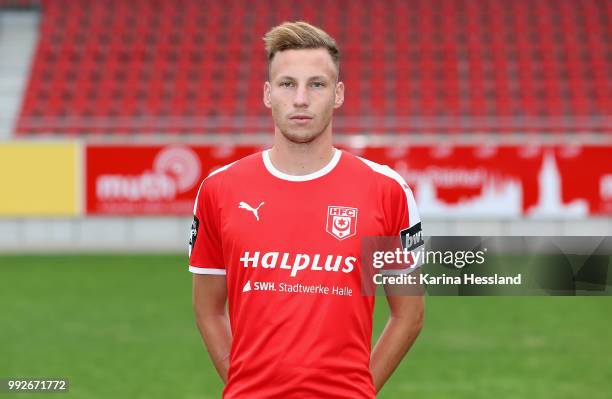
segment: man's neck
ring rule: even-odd
[[[318,171],[325,167],[332,159],[334,155],[334,149],[332,145],[331,133],[325,132],[314,140],[308,143],[295,143],[287,140],[280,132],[276,132],[275,135],[274,145],[269,152],[270,160],[276,169],[289,175],[307,175]]]

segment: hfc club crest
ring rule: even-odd
[[[358,210],[355,208],[336,206],[328,206],[328,210],[326,226],[326,231],[339,240],[343,240],[356,234],[357,224],[357,216]]]

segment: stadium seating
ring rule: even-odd
[[[612,134],[612,1],[575,0],[571,1],[489,0],[467,1],[433,0],[326,1],[322,0],[213,1],[109,0],[45,0],[42,5],[39,41],[16,129],[19,135],[104,135],[262,132],[270,130],[269,110],[262,105],[261,92],[267,66],[261,37],[273,25],[288,20],[303,19],[320,26],[336,37],[342,52],[341,75],[347,86],[346,102],[337,115],[335,130],[348,133],[479,132],[591,132]]]

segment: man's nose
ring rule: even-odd
[[[304,107],[309,105],[309,102],[307,88],[304,86],[298,86],[296,92],[294,99],[294,106],[297,107]]]

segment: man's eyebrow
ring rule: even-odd
[[[316,80],[328,80],[328,78],[324,76],[315,76],[310,78],[309,77],[309,81]]]
[[[319,80],[330,80],[326,77],[321,75],[322,76],[314,76],[309,78],[308,81]],[[293,77],[289,76],[282,76],[277,79],[282,80],[290,80],[294,81],[297,80]]]

